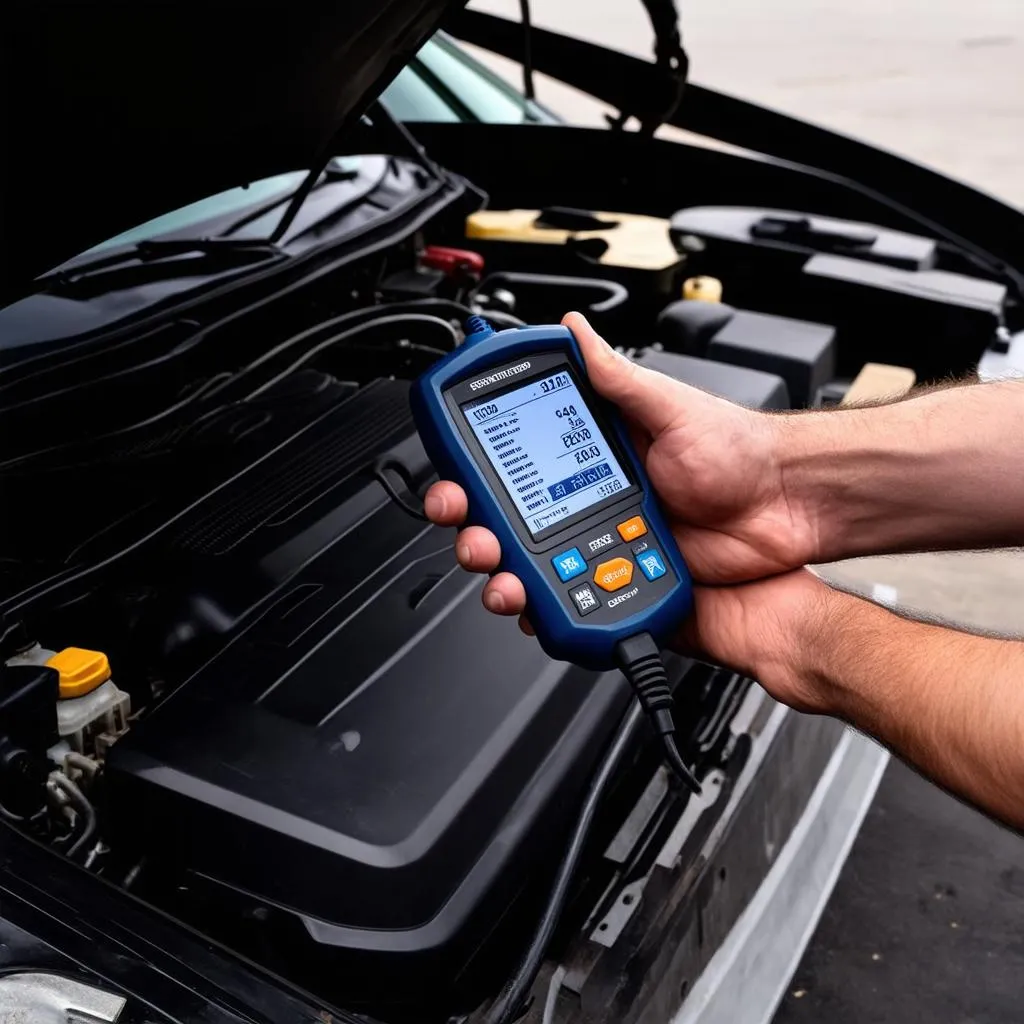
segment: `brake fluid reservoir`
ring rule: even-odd
[[[6,664],[44,665],[58,669],[60,680],[56,713],[60,742],[50,753],[57,760],[69,749],[90,756],[102,757],[109,746],[127,730],[130,707],[129,695],[118,689],[112,680],[108,658],[104,653],[78,648],[68,648],[56,653],[37,644],[9,659]]]
[[[111,679],[109,661],[104,653],[77,648],[67,648],[49,657],[46,663],[60,672],[60,698],[57,703],[58,735],[75,751],[91,756],[102,757],[109,746],[127,730],[130,701],[128,694],[120,691]]]

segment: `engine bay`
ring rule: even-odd
[[[464,318],[483,314],[497,327],[550,321],[578,307],[631,359],[745,405],[779,411],[837,405],[867,363],[897,364],[923,382],[970,371],[1008,349],[1017,308],[1007,286],[931,238],[870,223],[763,206],[690,205],[669,216],[562,205],[511,204],[496,187],[488,205],[456,175],[427,189],[415,164],[393,156],[390,178],[359,202],[350,232],[320,260],[83,341],[64,341],[13,361],[0,372],[0,474],[5,495],[0,563],[0,802],[6,822],[55,852],[323,998],[385,1016],[436,1018],[473,1009],[502,983],[535,911],[586,784],[630,698],[624,680],[549,661],[535,644],[480,607],[481,581],[458,570],[450,534],[425,523],[420,500],[433,475],[408,413],[408,382],[461,341]],[[734,753],[707,736],[751,683],[680,658],[671,665],[680,694],[680,736],[689,734],[705,774]],[[640,742],[597,834],[572,923],[591,918],[611,875],[600,854],[645,788],[655,754]]]

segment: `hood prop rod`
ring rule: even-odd
[[[536,97],[534,84],[531,41],[532,31],[532,26],[530,6],[530,0],[520,0],[520,4],[523,47],[522,51],[523,95],[526,100],[532,102]]]
[[[302,182],[293,194],[285,210],[268,240],[275,245],[281,241],[323,173],[331,159],[335,157],[341,130],[332,137],[311,166]],[[425,168],[438,182],[446,179],[439,167],[427,154],[424,148],[404,125],[394,119],[379,101],[375,101],[363,118],[364,122],[368,117],[380,123],[398,144],[396,155],[406,154],[411,156]]]

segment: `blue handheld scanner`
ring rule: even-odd
[[[517,574],[526,588],[528,616],[547,655],[595,670],[613,669],[617,642],[646,631],[663,646],[692,607],[691,579],[616,409],[597,395],[589,384],[582,356],[573,334],[564,326],[533,326],[494,332],[484,319],[473,317],[465,344],[432,366],[413,386],[412,413],[428,454],[441,475],[463,485],[469,500],[469,522],[487,527],[498,537],[502,552],[501,569]]]

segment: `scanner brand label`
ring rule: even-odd
[[[471,382],[469,386],[471,390],[475,391],[501,381],[512,378],[530,369],[531,364],[528,360],[524,362],[502,370],[483,378]]]
[[[639,588],[635,587],[630,590],[623,593],[611,599],[606,602],[609,608],[613,608],[634,597],[639,593]]]

